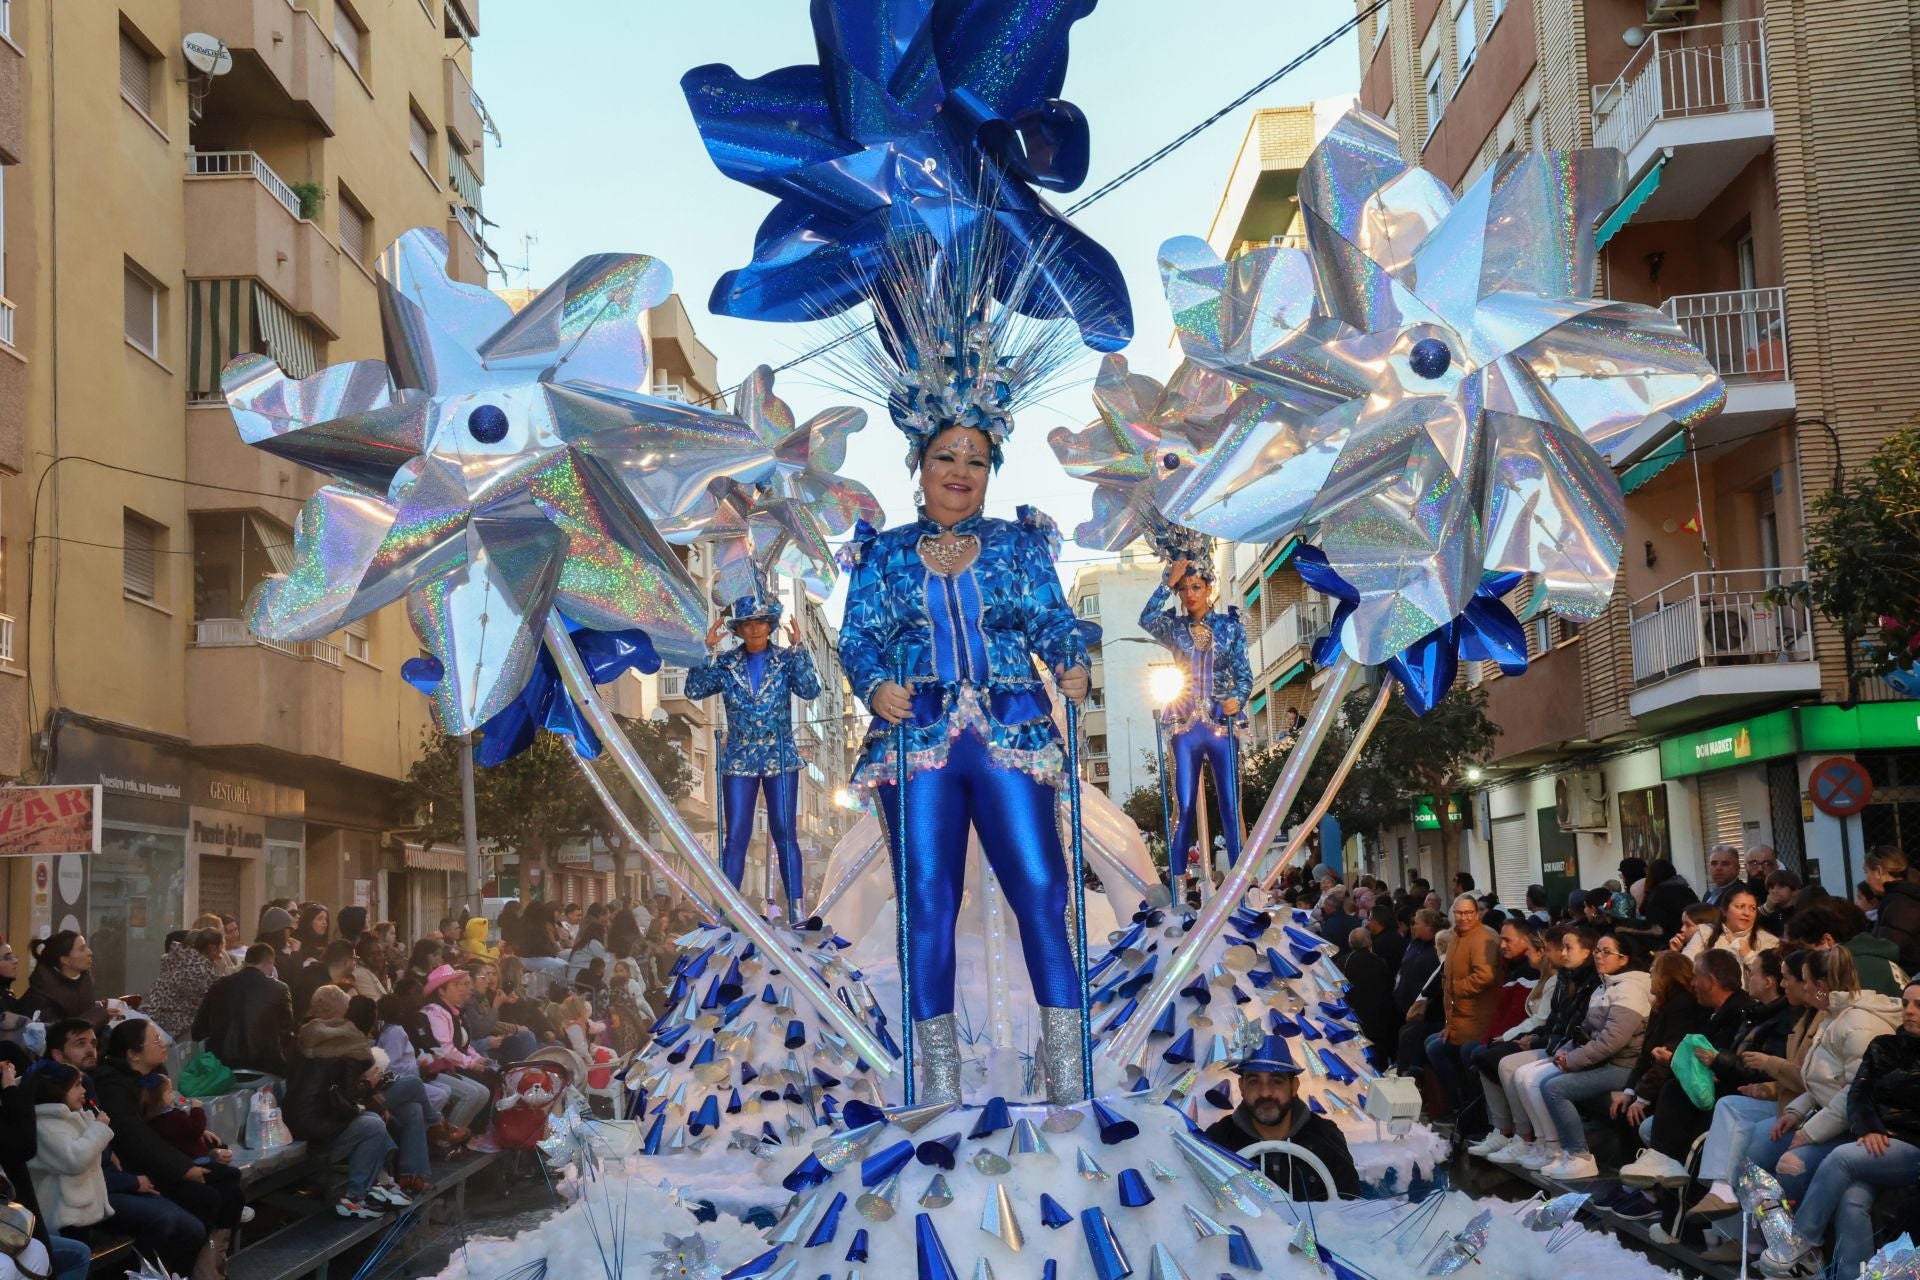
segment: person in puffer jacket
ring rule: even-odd
[[[1849,1090],[1849,1125],[1856,1142],[1844,1143],[1820,1164],[1796,1213],[1796,1235],[1807,1246],[1800,1252],[1778,1257],[1770,1248],[1760,1261],[1763,1273],[1776,1276],[1827,1274],[1820,1247],[1830,1225],[1834,1239],[1831,1275],[1859,1275],[1874,1246],[1872,1207],[1880,1189],[1912,1185],[1920,1173],[1920,981],[1910,981],[1902,991],[1901,1025],[1897,1031],[1873,1039],[1866,1048]]]
[[[1828,1015],[1806,1050],[1801,1066],[1804,1091],[1789,1104],[1766,1138],[1753,1142],[1747,1158],[1775,1173],[1789,1202],[1802,1199],[1822,1162],[1851,1140],[1848,1103],[1850,1089],[1867,1049],[1874,1040],[1900,1027],[1900,1004],[1878,992],[1862,991],[1852,955],[1842,946],[1809,956],[1804,971],[1813,1003]]]
[[[51,1231],[86,1227],[101,1223],[111,1214],[101,1157],[113,1139],[112,1127],[84,1108],[85,1079],[77,1069],[50,1060],[33,1071],[37,1140],[36,1153],[28,1163],[39,1208]]]
[[[1586,925],[1558,926],[1561,952],[1549,1009],[1540,1028],[1513,1041],[1523,1052],[1510,1056],[1497,1067],[1515,1129],[1513,1140],[1487,1154],[1492,1162],[1540,1169],[1559,1157],[1558,1145],[1539,1094],[1540,1085],[1560,1071],[1552,1056],[1571,1042],[1601,981],[1590,954],[1601,938],[1597,931]],[[1490,1097],[1490,1110],[1497,1123],[1501,1114]]]
[[[1638,936],[1614,933],[1600,938],[1592,951],[1592,961],[1600,976],[1600,986],[1591,999],[1574,1043],[1555,1052],[1551,1061],[1560,1071],[1539,1082],[1539,1097],[1545,1114],[1534,1116],[1540,1132],[1554,1135],[1560,1154],[1540,1169],[1547,1178],[1569,1181],[1599,1177],[1598,1166],[1589,1149],[1578,1104],[1621,1090],[1641,1053],[1651,1008],[1651,986],[1647,954]]]

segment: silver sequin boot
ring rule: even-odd
[[[951,1013],[913,1023],[913,1048],[920,1065],[920,1087],[915,1101],[920,1104],[938,1102],[957,1103],[961,1101],[961,1062],[958,1044],[956,1016]]]
[[[1039,1008],[1042,1030],[1042,1056],[1046,1079],[1046,1098],[1050,1104],[1069,1105],[1084,1102],[1089,1096],[1081,1051],[1082,1014],[1078,1008],[1056,1008],[1043,1006]]]

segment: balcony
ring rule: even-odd
[[[1704,441],[1743,435],[1793,412],[1797,402],[1789,355],[1785,289],[1773,288],[1678,296],[1667,299],[1660,308],[1684,330],[1691,341],[1703,351],[1727,385],[1727,403],[1724,411],[1704,427]]]
[[[479,35],[480,0],[445,0],[444,10],[445,16],[444,36],[449,39],[459,39],[468,44]]]
[[[339,253],[314,222],[301,216],[301,202],[290,186],[255,152],[189,152],[186,158],[185,214],[189,231],[186,275],[192,279],[256,279],[295,312],[308,318],[331,339],[341,334]]]
[[[484,107],[456,59],[447,56],[443,61],[444,119],[447,132],[468,155],[476,175],[482,171],[485,122]]]
[[[335,132],[334,52],[331,41],[312,14],[287,0],[185,0],[181,19],[186,30],[208,33],[224,41],[234,57],[233,69],[219,80],[208,99],[207,109],[222,118],[288,117],[312,124],[331,137]]]
[[[450,215],[446,228],[446,234],[451,250],[449,271],[452,278],[463,283],[486,286],[488,278],[482,255],[483,240],[477,220],[471,211],[456,203],[450,206]]]
[[[1820,671],[1814,655],[1811,615],[1804,601],[1775,602],[1768,597],[1775,588],[1805,581],[1804,567],[1707,572],[1690,575],[1632,603],[1629,609],[1634,690],[1628,702],[1641,730],[1660,731],[1683,721],[1723,714],[1760,702],[1782,700],[1821,689]]]
[[[1555,759],[1568,744],[1585,739],[1588,728],[1582,675],[1581,642],[1546,650],[1532,660],[1523,679],[1501,678],[1485,682],[1488,719],[1500,729],[1492,754],[1492,762],[1504,767],[1525,767]]]
[[[686,700],[685,686],[688,673],[687,668],[669,667],[661,667],[658,675],[659,687],[659,695],[662,701],[670,700]]]
[[[1654,222],[1695,217],[1752,160],[1772,147],[1776,124],[1770,102],[1764,20],[1755,18],[1732,23],[1670,28],[1652,33],[1612,85],[1594,89],[1594,145],[1618,148],[1626,157],[1628,179],[1644,183],[1659,162],[1666,160],[1633,221]]]
[[[1256,686],[1262,685],[1269,679],[1277,679],[1294,666],[1309,660],[1311,647],[1318,635],[1324,634],[1330,625],[1331,611],[1324,601],[1315,600],[1291,604],[1251,642],[1249,656]]]
[[[233,747],[270,750],[306,757],[339,761],[343,748],[341,652],[337,646],[323,640],[290,644],[262,641],[250,635],[240,619],[215,618],[196,621],[187,663],[188,725],[190,740],[198,747]]]
[[[692,322],[679,295],[675,294],[648,313],[649,351],[658,381],[680,384],[695,384],[687,392],[689,399],[697,401],[718,387],[717,357],[696,337]]]
[[[300,504],[315,492],[324,478],[312,471],[242,442],[226,403],[219,401],[187,407],[187,505],[190,512],[232,511],[239,505],[255,506],[291,528],[297,523]],[[243,495],[252,495],[244,503],[236,500]],[[279,500],[266,495],[284,495]]]

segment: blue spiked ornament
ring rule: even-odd
[[[922,1212],[916,1216],[915,1228],[917,1267],[917,1280],[965,1280],[954,1268],[929,1214]]]
[[[864,1263],[868,1262],[868,1232],[866,1228],[859,1228],[855,1233],[845,1257],[848,1262]]]
[[[980,1139],[1011,1126],[1011,1120],[1007,1103],[1004,1097],[995,1096],[985,1104],[967,1137],[974,1139]]]
[[[949,1171],[955,1168],[957,1151],[962,1136],[957,1132],[941,1138],[928,1140],[919,1144],[915,1152],[916,1158],[922,1165],[933,1166]]]
[[[1137,1169],[1127,1168],[1122,1170],[1118,1176],[1118,1186],[1120,1201],[1124,1207],[1133,1208],[1143,1207],[1153,1202],[1154,1197],[1144,1177]]]
[[[809,1154],[796,1168],[788,1173],[782,1181],[782,1186],[791,1192],[798,1193],[826,1182],[832,1178],[833,1172],[824,1167],[816,1156]]]
[[[872,1188],[903,1167],[914,1157],[914,1143],[903,1139],[864,1159],[861,1165],[861,1181],[863,1186]]]
[[[1229,1257],[1231,1266],[1260,1273],[1264,1269],[1243,1228],[1236,1225],[1230,1228],[1229,1241]]]
[[[741,1112],[743,1105],[738,1088],[730,1089],[729,1101],[725,1109],[727,1114],[733,1115]]]
[[[1089,1255],[1093,1264],[1096,1280],[1120,1280],[1134,1274],[1122,1246],[1103,1209],[1096,1207],[1081,1212],[1080,1219]]]
[[[805,1243],[805,1248],[814,1248],[831,1244],[836,1236],[841,1213],[848,1199],[844,1192],[837,1192],[820,1220]]]
[[[1170,1064],[1190,1064],[1194,1061],[1193,1052],[1194,1033],[1189,1029],[1182,1033],[1161,1052],[1162,1060]]]
[[[643,1144],[643,1153],[650,1156],[659,1154],[664,1133],[665,1115],[661,1114],[656,1116],[646,1135]]]
[[[789,1021],[784,1041],[784,1047],[791,1050],[804,1046],[806,1042],[806,1032],[803,1020],[794,1019]]]
[[[1102,1145],[1116,1145],[1139,1136],[1140,1130],[1138,1124],[1096,1099],[1091,1102],[1092,1113],[1098,1127]]]
[[[1304,976],[1303,971],[1291,962],[1285,959],[1276,948],[1268,947],[1265,952],[1272,972],[1277,979],[1288,981],[1299,980]]]
[[[1204,1092],[1203,1098],[1211,1105],[1222,1110],[1233,1110],[1234,1106],[1229,1086],[1222,1080]]]
[[[717,1128],[720,1123],[720,1112],[717,1095],[709,1094],[704,1100],[694,1116],[689,1122],[689,1131],[694,1137],[709,1128]]]
[[[1172,1036],[1175,1032],[1175,1006],[1171,1003],[1167,1003],[1150,1034]]]
[[[1040,1214],[1043,1225],[1051,1229],[1057,1229],[1070,1224],[1074,1218],[1053,1197],[1043,1192],[1040,1196]]]

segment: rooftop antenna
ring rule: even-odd
[[[521,238],[523,242],[523,259],[517,268],[522,272],[523,280],[523,287],[531,288],[531,247],[539,241],[534,233],[524,233]]]

